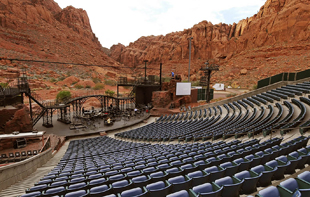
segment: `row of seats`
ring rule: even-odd
[[[264,197],[285,196],[291,196],[298,197],[305,196],[303,197],[310,196],[310,173],[309,171],[305,171],[297,176],[294,180],[294,178],[290,178],[286,180],[281,182],[279,185],[275,186],[271,186],[264,189],[258,192],[257,197]]]
[[[272,90],[268,92],[260,94],[220,106],[188,112],[184,115],[183,113],[160,117],[156,122],[140,128],[117,134],[116,137],[127,138],[144,141],[171,141],[177,139],[180,141],[192,141],[207,140],[212,138],[217,139],[222,137],[227,138],[232,136],[239,137],[243,135],[256,135],[266,130],[268,134],[273,129],[281,129],[284,134],[302,123],[306,114],[306,109],[305,104],[308,104],[302,96],[309,93],[309,86],[305,84],[294,85],[286,86]],[[284,99],[283,106],[288,108],[289,112],[283,119],[282,117],[284,111],[280,99]],[[293,105],[297,106],[300,112],[295,119],[291,120],[295,113]],[[274,114],[273,103],[279,109],[278,114]],[[222,116],[222,109],[226,109],[226,115]],[[310,122],[302,124],[303,128],[310,124]],[[258,110],[262,111],[257,117]],[[295,97],[296,96],[300,97],[300,101]],[[289,102],[287,98],[293,98]],[[306,131],[307,129],[302,130]]]
[[[130,181],[134,182],[135,178],[136,177],[128,178],[123,173],[122,175],[118,174],[108,174],[112,176],[110,176],[106,179],[107,178],[99,178],[91,180],[87,180],[85,177],[83,178],[74,177],[74,178],[70,180],[65,180],[67,179],[61,181],[56,178],[60,178],[55,176],[53,177],[57,179],[56,183],[49,183],[49,185],[43,182],[49,178],[47,177],[43,178],[41,184],[35,185],[39,187],[31,189],[30,188],[29,192],[36,192],[32,189],[39,189],[43,193],[51,189],[54,191],[53,189],[59,187],[65,187],[62,189],[66,189],[66,187],[74,187],[78,184],[83,187],[89,187],[90,181],[92,186],[90,189],[96,186],[94,183],[100,179],[106,183],[111,184],[111,185],[117,182],[125,181],[129,184]],[[183,165],[184,169],[179,166],[173,167],[169,169],[165,168],[160,169],[159,166],[153,167],[153,171],[148,171],[146,174],[140,175],[141,176],[151,177],[152,181],[157,181],[159,180],[164,181],[168,177],[172,178],[179,175],[184,176],[189,175],[190,172],[195,171],[202,168],[207,167],[202,165],[193,163],[188,163],[191,165]],[[298,148],[296,145],[298,141],[299,146],[304,143],[306,138],[300,138],[292,142],[291,146]],[[230,171],[228,165],[224,163],[219,164],[223,166],[217,166],[218,169],[223,168],[224,175],[230,175],[225,173]],[[214,171],[214,167],[212,166],[207,169],[202,170],[202,173],[208,174],[213,177]],[[214,165],[217,160],[210,159],[210,164]],[[256,159],[257,162],[259,157],[260,158],[258,154],[252,157]],[[265,145],[260,147],[265,147],[271,143],[263,143]],[[92,177],[98,176],[98,172],[97,174],[90,174],[89,176],[95,175]],[[258,144],[252,148],[256,147],[260,148]],[[108,179],[112,177],[112,182]],[[227,162],[232,164],[235,162]],[[110,168],[108,172],[112,172]],[[97,184],[101,184],[104,182],[100,182]],[[41,187],[45,187],[45,189],[39,188]],[[136,171],[136,168],[131,170]],[[252,158],[251,164],[254,160]],[[259,159],[259,160],[263,161],[265,160]],[[141,169],[140,172],[144,172]],[[63,174],[63,171],[59,172]],[[139,177],[139,174],[135,175]],[[185,168],[188,166],[190,168]],[[264,153],[261,154],[265,155]],[[163,167],[165,166],[160,166]]]

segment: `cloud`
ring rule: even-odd
[[[63,8],[71,5],[77,8],[81,8],[87,11],[93,31],[96,35],[103,46],[109,48],[114,44],[120,43],[127,45],[131,42],[133,42],[142,36],[157,35],[164,35],[171,32],[180,31],[189,28],[198,23],[204,20],[211,21],[214,25],[221,22],[230,24],[251,16],[257,13],[260,7],[264,4],[265,0],[256,0],[252,1],[246,0],[195,0],[188,1],[170,0],[125,0],[103,1],[93,0],[54,0]]]

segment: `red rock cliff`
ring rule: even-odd
[[[176,71],[181,74],[187,75],[186,67],[188,64],[188,42],[187,38],[193,37],[192,44],[192,49],[193,69],[191,74],[195,75],[206,60],[211,59],[221,60],[220,64],[225,66],[220,70],[225,72],[220,72],[215,75],[215,81],[219,81],[231,83],[236,79],[238,84],[247,77],[252,79],[249,83],[254,84],[258,80],[265,77],[265,68],[272,67],[272,70],[266,71],[268,76],[279,72],[288,71],[293,71],[309,64],[309,58],[304,61],[299,57],[306,55],[309,48],[310,34],[310,0],[278,0],[280,1],[267,0],[256,15],[240,21],[236,24],[229,25],[221,23],[215,25],[207,21],[203,21],[186,30],[172,33],[166,35],[142,37],[137,40],[126,47],[120,44],[111,47],[110,52],[112,58],[126,65],[131,66],[143,65],[143,60],[149,60],[150,64],[154,66],[162,62],[165,68],[164,72],[168,73],[171,69]],[[250,72],[245,76],[239,76],[240,69],[248,69]],[[296,57],[301,62],[296,65]],[[256,67],[264,67],[259,72]],[[288,61],[282,62],[284,58]],[[275,58],[273,61],[269,58]],[[295,64],[293,68],[291,64]]]
[[[2,0],[0,3],[0,45],[1,49],[0,56],[12,58],[31,59],[42,59],[52,61],[58,61],[79,63],[115,66],[121,65],[103,52],[102,47],[91,28],[88,16],[85,10],[80,9],[76,9],[72,6],[62,9],[52,0]]]

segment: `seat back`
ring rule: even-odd
[[[140,175],[142,176],[135,177],[131,179],[133,181],[131,182],[137,183],[135,182],[140,182],[148,180],[148,178],[144,175]]]
[[[285,188],[291,191],[292,192],[293,192],[297,189],[299,188],[298,185],[297,181],[293,178],[290,178],[284,181],[279,184],[280,185]]]
[[[165,197],[189,197],[189,195],[187,191],[186,190],[182,190],[168,195]]]
[[[185,176],[180,175],[180,176],[173,177],[168,179],[168,182],[172,184],[178,183],[182,183],[186,181],[184,177]]]
[[[135,188],[123,191],[121,194],[121,197],[129,197],[138,196],[142,194],[143,194],[143,190],[141,188],[137,187],[138,188]]]
[[[308,182],[309,184],[310,182],[310,172],[308,171],[306,171],[298,175],[298,179],[299,178]]]
[[[240,172],[235,174],[234,176],[239,179],[242,180],[242,179],[251,177],[251,176],[250,172],[245,170],[245,171]]]
[[[233,166],[231,162],[226,162],[219,165],[224,168],[231,167]]]
[[[198,194],[199,193],[206,193],[213,192],[213,188],[211,184],[209,183],[206,183],[193,187],[193,191]]]
[[[253,171],[258,174],[259,174],[265,171],[265,169],[263,165],[260,165],[256,166],[250,169]]]
[[[160,181],[146,185],[146,189],[149,190],[149,191],[162,189],[166,187],[164,182],[163,181]]]
[[[205,168],[204,172],[205,171],[210,173],[213,172],[218,172],[219,171],[217,166],[210,166],[212,167]]]
[[[276,160],[272,160],[266,163],[266,165],[268,165],[270,167],[274,168],[278,166],[278,162]]]
[[[229,185],[230,185],[234,184],[233,179],[231,177],[227,176],[216,180],[215,179],[215,183],[220,186]]]
[[[120,180],[122,181],[117,181],[113,183],[112,182],[112,187],[115,188],[123,187],[128,185],[129,184],[128,180]]]

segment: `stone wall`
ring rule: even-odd
[[[22,161],[5,166],[1,167],[0,168],[0,191],[3,190],[21,180],[22,180],[31,174],[36,171],[36,169],[40,167],[46,163],[48,161],[49,161],[52,156],[52,150],[51,148],[47,150],[46,151]]]

